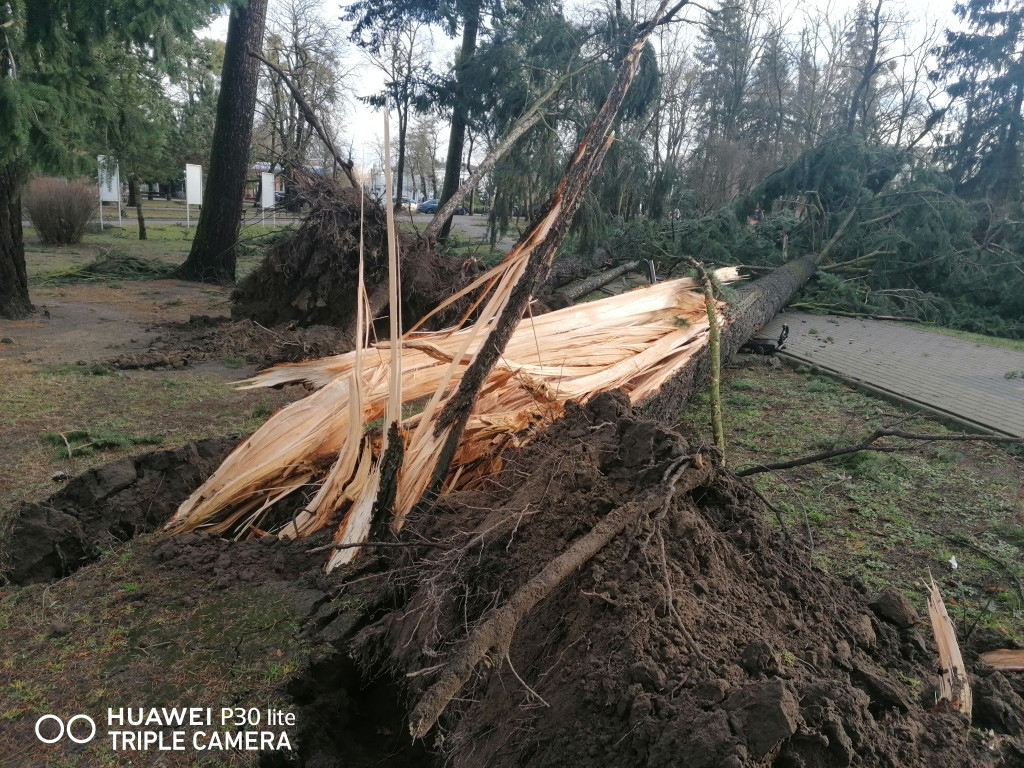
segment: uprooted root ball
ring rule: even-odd
[[[807,565],[807,554],[765,523],[757,499],[729,474],[719,471],[705,485],[675,498],[664,515],[651,514],[618,536],[528,613],[513,632],[507,657],[493,649],[426,739],[455,766],[748,766],[985,766],[1021,748],[1010,738],[984,743],[961,715],[934,701],[935,655],[927,626],[899,627],[871,613],[863,594]],[[411,530],[438,542],[400,590],[405,596],[400,608],[362,631],[353,648],[366,667],[407,681],[410,708],[439,677],[484,617],[611,512],[658,483],[673,460],[696,452],[681,436],[655,422],[638,419],[622,398],[600,396],[583,409],[575,408],[536,443],[511,459],[489,490],[454,496],[435,514],[410,521]],[[990,670],[986,679],[1007,711],[1021,712],[1024,702]]]
[[[259,266],[237,286],[232,295],[232,316],[236,319],[249,318],[267,327],[294,322],[301,326],[325,325],[354,330],[359,262],[360,224],[362,215],[363,229],[365,286],[375,310],[381,305],[375,299],[386,298],[388,275],[386,212],[375,200],[355,190],[327,177],[314,182],[300,193],[311,210],[295,232],[275,243]],[[407,327],[473,279],[481,268],[476,260],[451,258],[437,253],[426,243],[401,230],[398,235],[402,277],[403,319]],[[442,322],[456,318],[458,308],[452,308],[451,317],[437,319]]]

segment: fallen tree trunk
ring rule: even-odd
[[[624,275],[636,269],[640,265],[640,260],[632,260],[617,267],[596,273],[582,280],[570,284],[556,291],[554,295],[563,298],[569,303],[573,303]]]
[[[779,312],[816,271],[820,256],[813,254],[789,263],[739,289],[739,298],[732,303],[727,311],[728,322],[721,334],[721,355],[723,360],[729,359],[748,340]],[[707,385],[711,374],[711,360],[708,348],[704,346],[659,392],[638,406],[646,417],[673,421],[684,404]]]
[[[383,484],[395,486],[390,528],[397,534],[411,509],[466,481],[464,473],[475,481],[499,469],[501,451],[511,443],[521,445],[561,415],[568,400],[586,401],[598,393],[621,386],[646,414],[670,418],[709,377],[708,316],[694,317],[696,295],[686,293],[694,281],[669,281],[609,300],[610,304],[552,313],[516,332],[532,298],[548,274],[555,253],[614,136],[610,127],[636,73],[649,34],[678,10],[663,0],[653,18],[642,26],[620,66],[615,84],[577,149],[544,214],[500,264],[442,303],[428,318],[478,291],[479,295],[458,325],[478,309],[478,321],[461,330],[392,340],[402,351],[402,371],[390,372],[378,353],[364,367],[357,357],[341,356],[270,373],[251,385],[264,386],[303,380],[323,389],[279,413],[241,447],[180,509],[168,528],[175,530],[206,529],[241,537],[262,534],[269,509],[310,482],[321,484],[312,501],[280,532],[299,537],[321,529],[336,512],[343,512],[334,542],[348,545],[363,539],[352,531],[383,530],[365,519],[371,508],[379,509],[376,482],[367,479],[381,447],[359,429],[380,416],[388,377],[409,374],[407,406],[417,397],[427,401],[421,412],[401,425],[406,439],[401,464]],[[758,289],[742,295],[718,344],[726,358],[777,312],[805,282],[854,217],[854,207],[819,254],[792,262],[758,281]],[[329,569],[350,561],[357,549],[338,550],[329,562]]]

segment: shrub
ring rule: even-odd
[[[89,222],[94,214],[98,203],[95,187],[86,181],[73,181],[52,177],[41,177],[33,179],[24,198],[24,205],[27,215],[43,243],[54,245],[66,245],[79,243]]]

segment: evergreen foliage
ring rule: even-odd
[[[941,78],[940,72],[951,73],[955,79],[948,83],[947,91],[953,99],[959,122],[958,130],[946,136],[941,155],[950,163],[950,171],[959,192],[973,196],[988,195],[996,205],[1020,202],[1024,170],[1021,155],[1024,138],[1024,59],[1020,48],[1024,37],[1024,5],[1015,0],[970,0],[955,6],[955,14],[968,25],[966,30],[946,32],[946,45],[938,51],[943,69],[933,75]]]

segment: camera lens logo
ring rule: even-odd
[[[44,714],[35,723],[35,734],[40,741],[47,744],[52,744],[61,740],[65,735],[72,741],[79,744],[89,743],[96,735],[96,725],[93,719],[87,715],[81,714],[72,716],[66,723],[56,715],[50,714]],[[86,737],[81,737],[87,728],[91,729]],[[79,721],[83,721],[89,725],[75,725]]]

